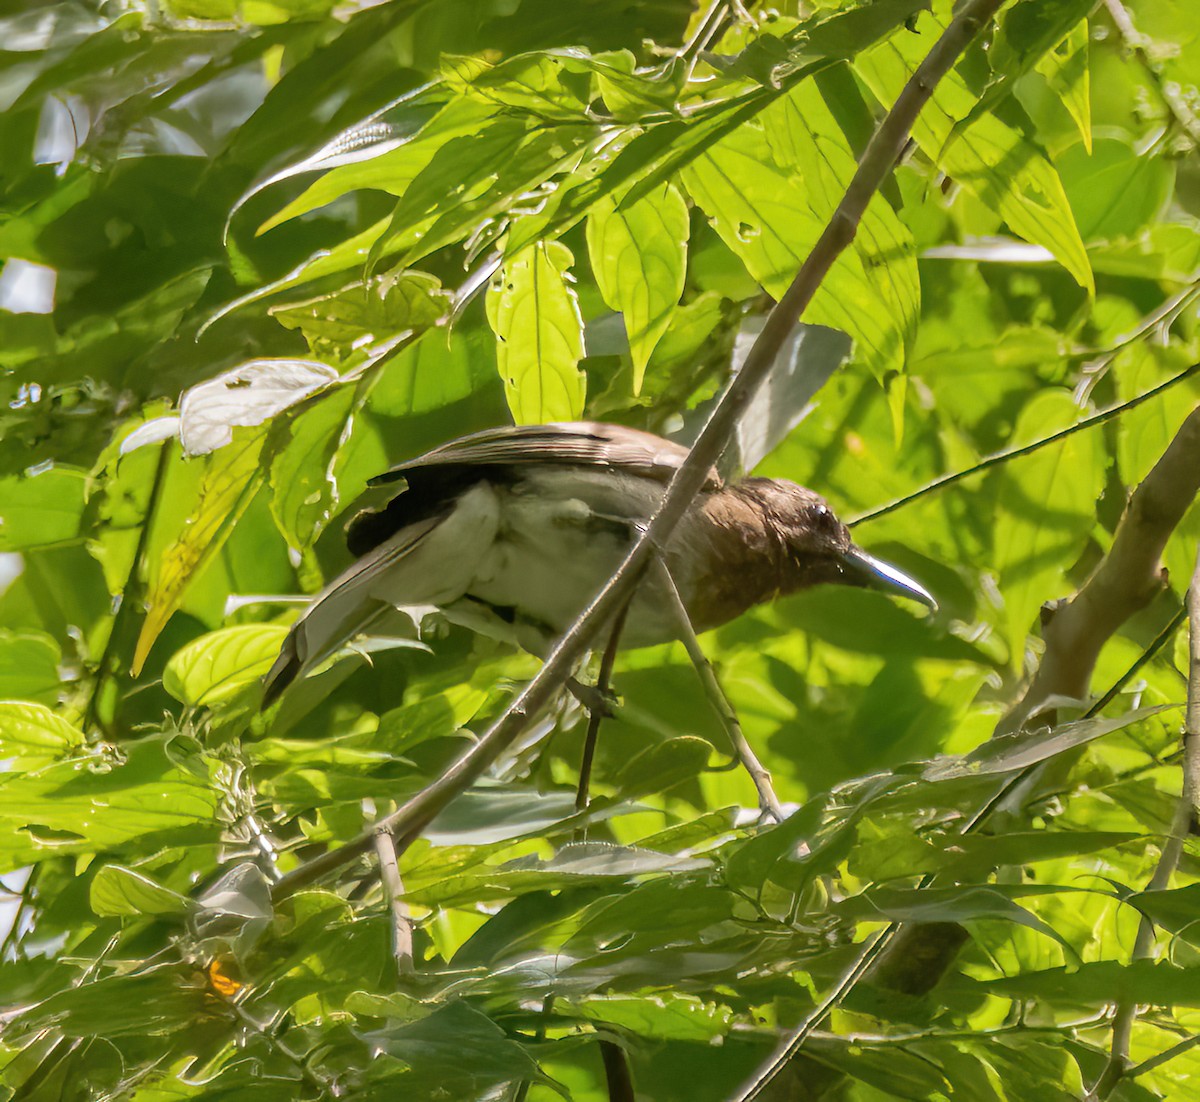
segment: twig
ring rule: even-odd
[[[903,497],[879,507],[848,522],[848,526],[852,527],[878,519],[927,496],[987,470],[1032,453],[1077,433],[1107,422],[1159,395],[1200,371],[1200,363],[1195,363],[1173,377],[1128,401],[1109,407],[1051,435],[1022,446],[997,453],[968,468],[941,477]]]
[[[550,653],[540,670],[477,743],[465,752],[436,780],[376,825],[396,833],[398,847],[406,846],[460,792],[473,783],[518,735],[530,716],[548,704],[593,637],[629,597],[655,550],[666,545],[731,438],[739,419],[770,370],[784,344],[837,258],[852,242],[869,201],[883,183],[904,146],[915,119],[957,57],[1002,4],[1004,0],[969,0],[956,15],[917,69],[870,140],[842,200],[788,290],[768,316],[743,365],[710,416],[687,457],[671,479],[657,512],[612,577]],[[373,829],[292,871],[274,889],[278,900],[334,871],[370,848]]]
[[[149,543],[152,526],[165,482],[172,449],[170,440],[160,445],[160,451],[142,524],[126,581],[97,667],[96,678],[84,713],[83,726],[85,731],[97,724],[101,693],[109,675],[119,641],[120,630],[137,600],[141,582],[141,568]]]
[[[1110,550],[1073,599],[1056,613],[1044,631],[1045,650],[1041,663],[1025,693],[997,727],[998,734],[1020,730],[1052,696],[1080,699],[1088,693],[1091,674],[1103,645],[1127,619],[1146,605],[1166,582],[1159,561],[1167,540],[1200,490],[1200,407],[1190,414],[1158,462],[1132,494],[1119,523]]]
[[[392,944],[398,979],[403,985],[415,977],[412,924],[407,905],[403,898],[403,885],[393,836],[385,830],[377,830],[374,836],[374,843],[380,870],[380,877],[392,918]]]
[[[589,718],[580,765],[575,804],[576,811],[582,812],[588,807],[590,779],[600,726],[605,713],[598,707],[589,710]],[[595,689],[602,696],[608,692],[621,636],[629,606],[628,601],[615,618],[599,669]],[[579,830],[586,831],[586,824],[582,824]]]
[[[1183,742],[1184,757],[1182,790],[1177,803],[1170,832],[1147,888],[1150,892],[1168,889],[1178,865],[1200,791],[1200,552],[1197,561],[1188,594],[1189,638],[1190,659],[1187,709]],[[1137,1005],[1131,995],[1118,1000],[1113,1023],[1110,1059],[1087,1097],[1087,1102],[1105,1102],[1130,1069],[1130,1046],[1133,1026],[1137,1016]],[[1151,919],[1144,914],[1140,920],[1131,958],[1134,962],[1154,957],[1155,926]]]
[[[766,1097],[764,1092],[771,1088],[782,1071],[797,1054],[811,1034],[830,1011],[835,1007],[866,973],[893,936],[899,924],[894,922],[884,929],[867,938],[850,964],[819,1003],[812,1008],[792,1030],[768,1060],[732,1102],[747,1102]]]
[[[1189,137],[1195,145],[1200,146],[1200,122],[1177,91],[1164,81],[1145,47],[1146,37],[1136,30],[1128,13],[1120,0],[1104,0],[1104,5],[1124,42],[1150,76],[1152,83],[1171,117]]]
[[[732,744],[734,755],[749,775],[757,792],[760,810],[764,818],[769,817],[778,823],[785,817],[782,806],[773,788],[771,776],[759,760],[745,737],[735,710],[723,690],[711,663],[700,644],[683,601],[665,562],[659,559],[655,565],[676,621],[676,630],[695,668],[710,703],[720,719]]]
[[[1134,1066],[1125,1072],[1124,1078],[1131,1079],[1148,1073],[1167,1063],[1173,1059],[1183,1054],[1200,1043],[1200,1035],[1194,1035],[1186,1038],[1155,1056],[1148,1059]]]
[[[19,959],[23,952],[21,945],[22,933],[22,926],[25,920],[26,913],[32,906],[32,898],[35,888],[36,874],[41,865],[35,865],[30,868],[24,884],[17,896],[17,901],[11,912],[11,922],[0,946],[0,961],[5,961],[11,948],[15,959]]]

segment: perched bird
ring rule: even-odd
[[[659,504],[667,482],[689,453],[686,448],[649,433],[611,424],[580,422],[492,429],[455,440],[373,478],[372,485],[403,480],[407,486],[382,509],[360,512],[347,527],[347,543],[357,561],[319,593],[291,630],[265,680],[264,707],[356,635],[367,631],[397,606],[438,605],[449,619],[488,633],[506,634],[531,652],[542,654],[565,631],[618,565]],[[665,560],[697,632],[720,626],[758,603],[824,582],[880,588],[936,608],[933,597],[914,579],[859,549],[819,494],[789,481],[752,477],[725,484],[714,468],[665,548]],[[673,640],[676,621],[661,581],[648,574],[636,592],[621,635],[622,647],[639,647]]]

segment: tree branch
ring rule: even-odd
[[[713,411],[684,462],[675,473],[653,518],[616,572],[550,654],[541,669],[478,742],[467,751],[437,779],[386,818],[346,844],[292,871],[275,888],[275,899],[283,899],[369,850],[376,828],[394,832],[402,849],[459,793],[476,780],[520,733],[530,717],[548,704],[590,642],[629,597],[656,549],[664,546],[733,436],[735,426],[838,256],[851,244],[868,204],[902,152],[916,117],[932,95],[933,88],[1005,0],[970,0],[961,8],[911,77],[868,144],[843,197],[790,287],[768,316],[741,369]]]
[[[393,836],[385,830],[379,830],[375,832],[374,845],[379,865],[380,877],[392,921],[392,944],[398,979],[402,984],[409,981],[415,976],[412,926],[407,906],[403,898],[403,887]]]
[[[1190,658],[1187,709],[1183,742],[1184,757],[1182,790],[1177,802],[1170,833],[1146,890],[1157,891],[1167,889],[1178,866],[1186,836],[1195,811],[1200,782],[1200,552],[1188,593],[1189,639]],[[1086,1102],[1106,1102],[1130,1069],[1130,1044],[1138,1007],[1131,995],[1118,1000],[1113,1022],[1110,1058],[1096,1084],[1088,1094]],[[1155,955],[1155,927],[1151,918],[1142,915],[1131,955],[1133,961],[1149,959]]]
[[[1111,549],[1069,604],[1058,610],[1045,630],[1045,653],[1028,689],[997,727],[999,734],[1020,730],[1052,697],[1084,698],[1088,693],[1092,672],[1103,645],[1129,617],[1147,605],[1166,582],[1160,560],[1165,544],[1200,490],[1200,406],[1190,414],[1158,462],[1132,494],[1116,530]]]

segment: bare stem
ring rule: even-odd
[[[377,830],[374,836],[374,844],[379,864],[380,877],[392,919],[392,944],[398,979],[403,984],[409,982],[415,975],[412,925],[407,905],[403,898],[403,885],[393,836],[385,830]]]
[[[588,807],[590,779],[599,732],[604,713],[599,707],[589,711],[589,719],[580,766],[575,805],[577,811],[583,812]],[[608,693],[628,607],[627,602],[615,619],[600,665],[595,688],[601,696]],[[579,830],[586,831],[586,823]]]
[[[749,775],[756,789],[761,814],[779,823],[785,817],[781,804],[773,788],[770,774],[759,760],[745,737],[735,710],[723,690],[711,663],[700,644],[683,601],[666,564],[656,559],[656,567],[669,600],[676,622],[676,630],[695,668],[710,703],[720,719],[731,742],[734,755]]]

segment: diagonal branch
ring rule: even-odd
[[[705,482],[708,471],[728,446],[739,419],[837,258],[853,241],[866,208],[903,151],[914,122],[937,84],[1005,0],[971,0],[962,6],[899,95],[868,144],[845,193],[795,279],[770,314],[743,365],[705,424],[687,459],[675,473],[653,518],[616,572],[546,659],[544,665],[491,728],[437,779],[395,811],[351,841],[292,871],[275,887],[275,899],[284,898],[370,850],[377,829],[392,831],[402,849],[459,793],[476,780],[517,737],[531,717],[548,704],[590,642],[630,596],[656,549],[664,546]]]
[[[1189,415],[1159,461],[1129,499],[1108,554],[1072,600],[1056,612],[1045,630],[1045,650],[1041,663],[1025,694],[999,725],[998,734],[1020,730],[1052,697],[1083,698],[1088,694],[1091,675],[1103,645],[1129,617],[1147,605],[1167,581],[1160,560],[1165,544],[1200,490],[1200,406]]]

